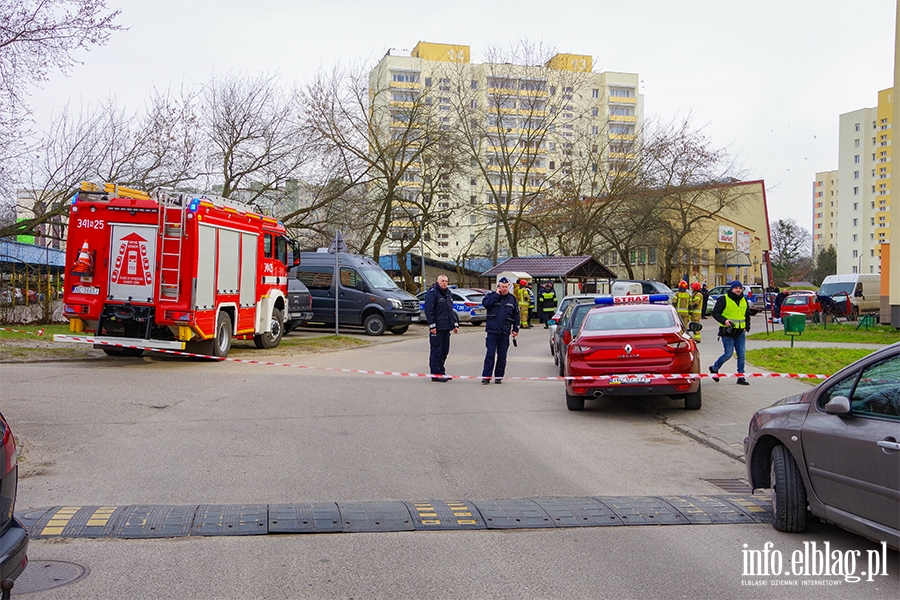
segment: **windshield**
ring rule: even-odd
[[[854,282],[830,282],[822,285],[819,291],[819,295],[833,296],[839,293],[845,293],[849,295],[853,293]]]
[[[791,296],[785,299],[784,304],[789,305],[804,305],[809,303],[809,297],[804,295],[805,296]]]
[[[370,285],[375,289],[390,290],[397,289],[398,287],[394,281],[380,268],[367,267],[360,269],[363,276]]]
[[[618,311],[614,313],[599,311],[591,314],[584,324],[583,331],[608,331],[632,329],[650,329],[675,327],[674,316],[670,311],[659,311],[636,310],[632,311]]]

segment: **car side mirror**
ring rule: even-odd
[[[826,413],[834,415],[848,415],[851,411],[850,399],[845,396],[837,396],[833,398],[823,407]]]

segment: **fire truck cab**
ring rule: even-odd
[[[258,348],[274,348],[282,339],[287,290],[288,248],[297,249],[279,221],[259,214],[229,199],[157,189],[149,193],[109,184],[102,187],[85,182],[71,201],[63,314],[69,319],[71,335],[54,336],[57,341],[91,343],[111,355],[140,355],[144,349],[173,349],[217,357],[227,357],[233,339],[252,339]]]

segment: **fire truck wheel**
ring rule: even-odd
[[[386,329],[386,324],[383,317],[380,314],[374,313],[366,317],[363,323],[366,334],[374,336],[382,335]]]
[[[276,347],[280,342],[284,333],[283,318],[283,313],[279,308],[273,308],[270,327],[270,332],[256,335],[254,337],[254,343],[257,348],[262,349],[270,349]]]
[[[211,351],[209,355],[222,358],[227,357],[230,349],[233,329],[230,315],[224,312],[220,312],[217,322],[215,336],[211,341]]]

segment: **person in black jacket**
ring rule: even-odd
[[[446,275],[439,275],[435,283],[427,292],[425,298],[425,314],[429,329],[430,354],[429,365],[432,381],[439,382],[449,382],[451,378],[446,376],[445,362],[449,353],[451,332],[458,333],[459,322],[456,313],[453,308],[453,301],[451,293],[448,288],[449,280]]]
[[[505,276],[498,281],[497,291],[488,293],[481,302],[487,308],[486,325],[486,354],[483,367],[482,378],[482,384],[489,384],[493,375],[495,384],[500,384],[505,374],[507,355],[511,334],[514,338],[518,335],[520,314],[517,298],[509,292],[510,282]]]

